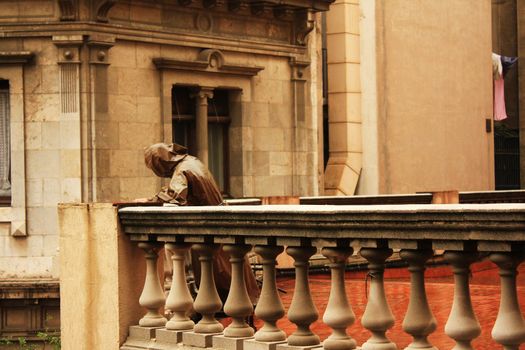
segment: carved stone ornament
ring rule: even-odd
[[[308,35],[315,27],[315,21],[314,12],[310,10],[302,10],[300,11],[296,11],[295,16],[294,24],[295,40],[297,45],[306,45],[306,40]]]
[[[100,22],[108,22],[109,20],[108,16],[109,12],[113,6],[117,3],[117,0],[100,0],[97,5],[96,8],[96,20]]]
[[[160,57],[152,59],[158,69],[167,69],[180,70],[199,71],[213,73],[236,75],[254,76],[265,67],[255,66],[251,66],[232,64],[227,63],[222,52],[214,49],[205,49],[200,52],[196,60],[180,60]]]
[[[202,0],[203,7],[207,9],[219,7],[223,5],[224,4],[224,0]]]
[[[296,80],[303,81],[307,79],[304,76],[304,69],[306,69],[310,64],[310,62],[306,60],[302,60],[295,57],[291,57],[289,61],[289,63],[292,69],[291,70],[292,73],[291,80]]]
[[[76,0],[58,0],[58,2],[60,10],[60,20],[63,21],[74,21],[76,18],[77,5]]]
[[[232,12],[238,12],[245,9],[248,5],[246,1],[244,0],[228,0],[228,10]]]
[[[109,50],[114,46],[115,42],[115,36],[93,35],[88,38],[87,43],[89,50],[89,57],[90,64],[107,65],[109,64],[108,60]]]
[[[213,21],[213,20],[210,14],[206,13],[200,13],[196,15],[195,20],[195,26],[197,30],[204,32],[208,32],[212,29]]]

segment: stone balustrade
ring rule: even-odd
[[[412,336],[413,340],[406,350],[436,349],[427,338],[436,330],[436,320],[432,314],[425,290],[425,265],[436,250],[443,250],[445,259],[453,271],[455,284],[453,305],[444,332],[457,343],[453,350],[473,349],[471,343],[480,333],[480,326],[472,307],[469,289],[470,265],[484,253],[498,266],[501,279],[501,298],[498,315],[492,331],[492,338],[506,350],[517,350],[525,340],[525,322],[519,307],[516,283],[516,269],[525,258],[525,204],[487,204],[480,205],[304,206],[292,205],[225,207],[131,207],[119,209],[118,216],[124,233],[144,251],[146,270],[143,292],[138,302],[146,311],[137,326],[132,326],[128,337],[121,349],[176,349],[181,346],[235,350],[292,350],[322,348],[329,350],[342,350],[359,348],[346,329],[356,321],[344,284],[344,269],[347,258],[356,251],[368,261],[370,284],[366,308],[360,322],[372,335],[360,348],[370,350],[394,350],[398,348],[385,334],[395,323],[385,292],[383,276],[386,259],[396,250],[407,263],[411,284],[409,304],[402,325],[404,331]],[[325,314],[320,316],[312,299],[308,279],[308,259],[319,250],[328,260],[331,273],[331,289]],[[252,305],[247,294],[242,267],[244,256],[252,249],[262,258],[263,280],[260,298],[254,314],[265,323],[256,333],[245,320],[252,312]],[[284,309],[276,287],[276,256],[284,250],[295,260],[295,286],[292,302],[288,310]],[[230,293],[224,307],[216,291],[212,270],[213,252],[222,248],[229,254],[232,270]],[[183,258],[191,248],[199,257],[201,273],[199,293],[193,302],[187,286]],[[172,253],[173,271],[171,288],[166,298],[163,293],[156,264],[159,250],[164,247]],[[334,331],[323,343],[310,327],[319,317]],[[289,320],[297,326],[297,330],[288,337],[276,324],[286,313]],[[224,329],[214,316],[221,308],[233,319],[231,325]],[[195,326],[188,316],[194,310],[203,316]],[[164,318],[162,308],[170,310],[171,319]]]

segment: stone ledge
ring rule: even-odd
[[[0,282],[0,299],[54,299],[60,297],[59,281],[51,279],[47,280],[19,279],[8,279]]]
[[[289,245],[296,244],[292,240],[369,240],[426,241],[461,243],[471,241],[502,242],[520,244],[525,244],[525,204],[447,204],[443,205],[374,205],[360,206],[310,205],[306,206],[292,205],[209,207],[142,207],[124,208],[119,210],[119,217],[125,232],[135,241],[149,240],[154,235],[161,241],[177,241],[186,237],[203,239],[209,236],[242,236],[246,239],[260,238],[267,241],[278,240],[282,238],[290,240]],[[414,244],[410,243],[408,249]]]

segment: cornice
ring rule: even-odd
[[[34,53],[29,51],[0,51],[0,64],[17,64],[21,65],[25,64],[32,63],[34,57]]]
[[[155,58],[152,60],[158,69],[179,70],[185,70],[198,71],[212,73],[233,75],[254,76],[258,74],[258,72],[264,69],[265,67],[230,64],[226,62],[223,54],[219,50],[209,49],[205,49],[199,53],[197,59],[193,60],[180,60],[161,57]]]
[[[306,55],[306,47],[298,45],[261,41],[250,39],[243,39],[220,38],[209,35],[191,34],[175,31],[150,30],[146,31],[142,29],[125,27],[108,23],[80,22],[63,22],[59,23],[23,24],[16,23],[0,24],[0,30],[5,38],[53,37],[60,36],[81,35],[79,36],[106,35],[113,36],[117,41],[121,40],[188,47],[200,48],[205,47],[221,50],[231,50],[239,52],[281,57],[300,57]]]

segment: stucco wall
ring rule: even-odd
[[[485,121],[492,117],[491,38],[491,8],[489,0],[439,1],[379,0],[376,4],[377,63],[378,98],[379,193],[403,193],[440,190],[489,190],[494,188],[493,161],[493,134],[485,132]]]

